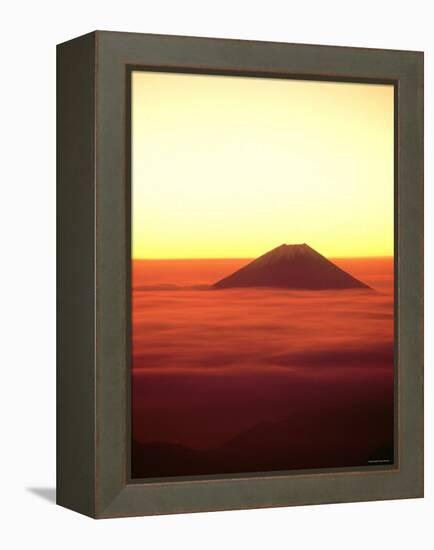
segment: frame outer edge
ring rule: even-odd
[[[96,261],[97,292],[96,335],[96,455],[95,459],[96,491],[95,517],[112,517],[325,503],[422,497],[423,471],[423,450],[421,446],[422,406],[420,395],[423,378],[421,349],[422,309],[422,251],[419,239],[422,228],[420,214],[423,209],[423,197],[414,190],[422,183],[423,139],[419,126],[423,105],[423,73],[418,52],[278,44],[183,37],[104,32],[97,32],[96,113],[96,239],[98,246]],[[406,298],[405,310],[411,313],[405,326],[414,325],[405,342],[405,379],[409,384],[403,400],[404,459],[399,470],[363,472],[313,472],[276,476],[266,479],[253,476],[248,479],[235,478],[127,484],[127,437],[126,418],[128,375],[125,308],[126,290],[125,248],[127,227],[125,196],[126,163],[124,137],[126,110],[124,77],[126,68],[130,64],[170,67],[180,70],[197,67],[206,72],[208,68],[216,72],[234,71],[249,74],[270,71],[270,76],[278,74],[313,75],[321,78],[402,81],[406,90],[399,112],[407,112],[405,119],[398,118],[405,130],[405,154],[399,157],[399,177],[403,184],[405,201],[412,214],[406,221],[412,226],[399,250],[404,251]],[[416,397],[411,401],[411,388],[416,389]],[[410,263],[417,263],[413,275]],[[409,116],[417,118],[411,124]]]
[[[399,121],[398,211],[399,215],[398,224],[399,300],[398,331],[400,391],[400,401],[399,422],[402,436],[400,442],[400,467],[404,476],[403,480],[414,497],[424,497],[424,342],[424,240],[423,236],[424,226],[424,168],[424,141],[423,126],[424,108],[423,99],[424,91],[423,52],[414,52],[406,60],[399,83],[400,106]]]

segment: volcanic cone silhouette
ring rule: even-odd
[[[306,244],[297,244],[291,245],[283,244],[261,256],[235,272],[215,283],[212,287],[219,289],[254,287],[265,287],[295,289],[312,290],[339,289],[369,289],[370,287],[355,278],[324,257]]]

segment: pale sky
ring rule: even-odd
[[[254,258],[281,244],[306,243],[327,257],[374,256],[393,255],[394,140],[393,135],[393,85],[382,85],[184,74],[134,71],[132,76],[132,253],[135,258]]]

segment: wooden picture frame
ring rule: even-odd
[[[57,372],[57,504],[95,518],[128,516],[423,497],[423,54],[419,52],[260,42],[97,31],[58,45],[57,111],[58,115],[58,349]],[[130,479],[130,163],[129,76],[134,67],[178,72],[394,84],[395,90],[395,306],[396,465],[354,469],[320,470],[151,480],[140,482]]]

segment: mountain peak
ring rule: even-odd
[[[262,287],[314,290],[360,288],[370,289],[368,286],[340,268],[305,243],[299,244],[283,244],[269,251],[232,274],[214,284],[214,288],[219,289],[229,288]]]

